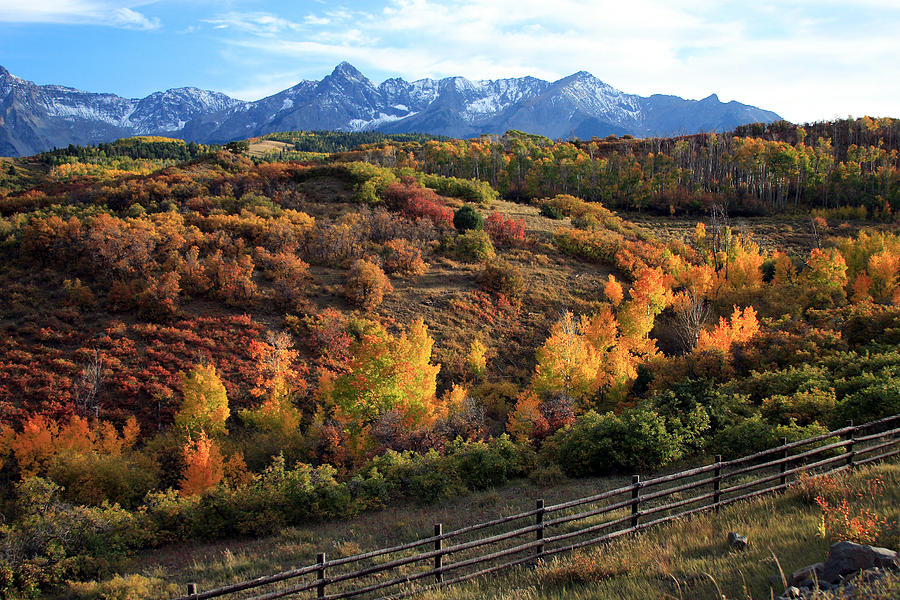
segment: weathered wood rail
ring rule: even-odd
[[[900,455],[900,414],[861,425],[852,425],[810,438],[790,443],[726,462],[719,457],[711,464],[646,480],[634,475],[632,484],[550,506],[538,499],[534,509],[445,532],[441,523],[435,525],[433,535],[412,542],[327,561],[324,553],[319,553],[316,564],[204,591],[188,583],[188,595],[177,600],[201,600],[223,597],[269,600],[299,595],[330,600],[359,597],[403,598],[428,589],[455,584],[506,568],[529,563],[578,548],[596,544],[703,511],[718,510],[725,505],[786,489],[801,471],[817,474],[831,473]]]

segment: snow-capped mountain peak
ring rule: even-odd
[[[735,102],[721,103],[715,94],[698,101],[663,95],[643,97],[622,92],[584,70],[553,82],[528,77],[473,81],[462,77],[408,81],[391,77],[377,86],[349,62],[342,62],[320,81],[303,81],[281,92],[254,102],[238,101],[223,94],[191,87],[173,88],[138,99],[86,92],[61,86],[39,86],[19,78],[0,67],[0,155],[28,154],[71,143],[88,144],[139,134],[163,134],[200,142],[225,142],[277,131],[305,129],[360,130],[376,129],[388,132],[423,132],[458,137],[470,137],[516,129],[555,138],[600,136],[629,133],[640,136],[707,130],[720,130],[755,121],[769,122],[780,118],[774,113]]]

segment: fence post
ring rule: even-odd
[[[787,445],[787,438],[781,438],[782,446],[780,469],[781,476],[780,479],[780,486],[786,490],[787,484],[787,477],[786,473],[788,464],[787,460],[788,458],[788,450],[783,446]]]
[[[715,463],[713,487],[713,503],[717,514],[720,510],[720,505],[721,495],[720,491],[721,487],[721,465],[722,459],[721,455],[715,455]]]
[[[443,565],[443,554],[439,553],[434,559],[434,569],[437,570],[441,569]],[[434,536],[437,537],[442,536],[443,531],[442,528],[442,523],[434,524]],[[434,550],[438,551],[442,550],[442,539],[437,539],[434,543]],[[436,581],[439,583],[443,582],[443,572],[439,571],[435,576]]]
[[[631,527],[636,529],[639,519],[639,505],[640,475],[633,475],[633,479],[632,483],[633,487],[632,492],[632,507]]]
[[[538,527],[536,531],[536,541],[541,542],[537,546],[536,558],[542,557],[544,552],[544,545],[542,541],[544,538],[544,517],[545,509],[544,511],[545,504],[543,499],[538,499],[536,502],[537,515],[536,513],[536,524]]]
[[[855,456],[855,437],[856,430],[853,423],[853,419],[849,421],[849,426],[851,430],[849,434],[849,442],[847,448],[847,465],[852,468],[854,464]]]
[[[317,553],[317,559],[318,567],[316,571],[318,583],[317,588],[317,598],[325,598],[325,569],[324,565],[326,561],[326,557],[325,553]]]
[[[188,583],[187,586],[187,594],[189,597],[197,595],[198,591],[196,583]]]

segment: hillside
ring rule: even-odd
[[[891,204],[899,199],[895,120],[810,126],[806,137],[778,126],[723,135],[651,140],[620,138],[564,143],[519,133],[469,140],[382,138],[348,150],[351,136],[289,132],[220,148],[153,136],[88,147],[73,147],[0,163],[0,512],[9,517],[0,527],[0,591],[64,596],[72,582],[111,578],[143,551],[210,540],[257,537],[318,521],[345,519],[402,501],[432,502],[499,486],[530,474],[545,481],[660,469],[706,454],[740,455],[843,425],[900,413],[900,237]],[[811,151],[819,163],[808,172],[791,170]]]

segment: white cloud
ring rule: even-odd
[[[150,18],[132,8],[149,2],[116,3],[99,0],[42,0],[27,2],[20,0],[0,0],[0,22],[21,23],[88,24],[134,29],[148,30],[157,28],[161,25],[157,18]]]
[[[149,18],[142,14],[126,7],[113,9],[110,24],[115,26],[142,29],[153,29],[158,28],[160,24],[158,19],[154,18]]]
[[[262,60],[301,60],[310,67],[348,60],[367,73],[410,78],[460,75],[475,79],[532,75],[553,80],[584,68],[623,91],[642,94],[669,93],[699,99],[716,91],[723,101],[736,100],[774,110],[791,120],[801,121],[867,113],[900,116],[900,70],[895,57],[900,56],[900,5],[894,0],[864,0],[850,7],[836,0],[759,0],[752,4],[702,0],[631,0],[626,3],[608,0],[390,0],[380,9],[353,11],[332,5],[295,23],[264,13],[232,13],[214,22],[246,35],[228,37],[228,45],[252,49]],[[258,86],[272,93],[297,81],[295,77]],[[304,77],[320,77],[323,73],[306,71]]]
[[[270,37],[274,35],[301,29],[300,25],[283,18],[264,12],[247,13],[231,12],[215,18],[205,20],[206,23],[212,24],[215,28],[224,29],[231,29],[254,35]]]

